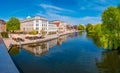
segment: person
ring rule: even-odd
[[[21,48],[22,43],[21,45],[21,40],[19,40],[19,45]]]
[[[13,47],[12,46],[11,42],[9,45],[9,48]]]

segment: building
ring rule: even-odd
[[[50,23],[49,22],[48,26],[47,30],[48,28],[47,32],[49,35],[52,34],[56,34],[57,32],[57,25]]]
[[[62,33],[66,31],[66,29],[67,23],[63,22],[60,22],[59,27],[59,33]]]
[[[55,24],[57,27],[57,31],[58,33],[62,33],[66,31],[66,29],[67,23],[56,20],[55,21],[51,21],[50,23]]]
[[[29,32],[33,30],[39,31],[37,32],[40,33],[42,29],[43,30],[47,33],[48,25],[48,20],[46,18],[38,16],[36,16],[32,18],[31,18],[29,15],[26,19],[21,21],[21,26],[20,27],[21,31],[28,32]]]
[[[6,22],[5,21],[0,19],[0,32],[6,31],[6,24],[5,26]]]

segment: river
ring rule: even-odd
[[[120,54],[118,50],[108,51],[95,45],[94,41],[86,36],[86,32],[81,33],[74,33],[67,35],[62,36],[57,39],[56,39],[41,43],[30,44],[28,45],[24,45],[20,48],[16,47],[13,47],[9,52],[10,55],[16,65],[20,71],[22,73],[120,73]]]

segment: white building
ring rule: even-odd
[[[21,31],[29,32],[33,30],[39,31],[38,32],[39,34],[41,30],[44,30],[47,34],[48,24],[48,20],[46,18],[38,16],[36,16],[32,18],[29,16],[28,15],[27,19],[21,21],[21,26],[20,27]]]
[[[49,23],[48,26],[48,28],[47,33],[50,34],[56,34],[58,29],[57,26],[57,25]]]
[[[67,28],[67,23],[56,20],[55,21],[51,21],[50,23],[55,24],[57,27],[57,32],[60,33],[66,32]]]

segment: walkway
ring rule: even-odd
[[[8,52],[7,48],[6,48],[4,43],[0,37],[0,73],[19,73],[18,69],[17,69],[10,56],[8,53]]]

